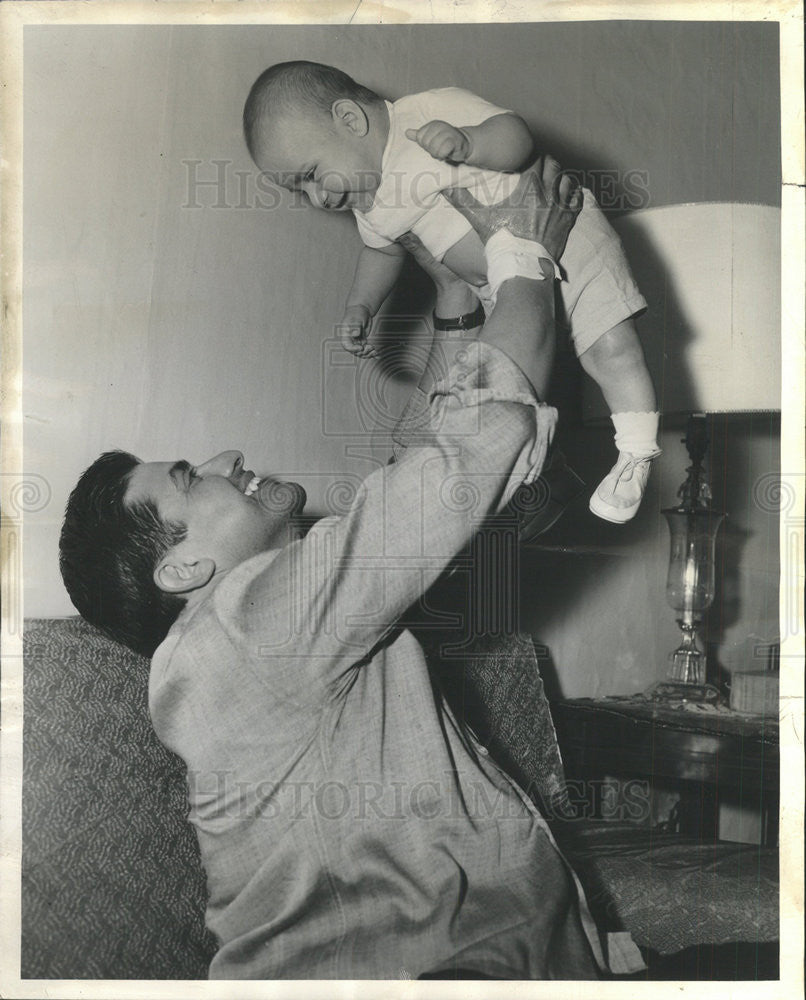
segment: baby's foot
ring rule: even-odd
[[[619,452],[618,460],[608,475],[603,479],[590,499],[589,508],[596,516],[613,523],[624,523],[632,519],[639,509],[649,475],[652,460],[661,453],[657,450],[649,455],[637,456],[627,452]]]

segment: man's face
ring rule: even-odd
[[[303,192],[315,207],[330,211],[369,210],[380,182],[380,157],[373,157],[373,144],[366,135],[358,135],[352,128],[355,118],[335,119],[322,112],[298,116],[285,115],[260,128],[257,134],[255,157],[258,167],[272,177],[276,183],[289,190]]]
[[[236,451],[228,451],[218,455],[196,468],[185,461],[140,463],[131,473],[126,493],[126,503],[149,500],[155,503],[161,519],[186,525],[186,536],[174,549],[189,560],[210,559],[215,563],[216,573],[228,570],[254,555],[285,543],[299,536],[294,517],[301,512],[307,497],[301,485],[267,477],[259,480],[252,471],[243,469],[243,455]]]

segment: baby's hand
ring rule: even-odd
[[[432,120],[416,130],[408,128],[405,133],[407,138],[418,143],[423,149],[436,159],[453,163],[465,163],[470,155],[471,144],[468,135],[462,130],[440,120]]]
[[[368,308],[363,305],[353,305],[347,307],[338,327],[342,345],[348,352],[360,358],[373,358],[378,356],[377,351],[367,342],[373,317]]]

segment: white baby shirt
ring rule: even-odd
[[[393,103],[386,102],[390,120],[390,130],[382,161],[382,178],[371,209],[368,213],[354,212],[362,240],[369,247],[380,248],[390,245],[406,232],[412,231],[437,260],[471,230],[471,224],[440,194],[442,190],[455,187],[467,187],[481,203],[488,205],[502,201],[517,185],[521,174],[498,172],[465,165],[454,165],[435,159],[414,141],[406,137],[406,130],[419,128],[428,122],[438,119],[459,127],[476,125],[506,111],[461,88],[449,87],[406,96]]]

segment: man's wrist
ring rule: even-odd
[[[488,240],[485,246],[488,283],[494,296],[505,280],[514,277],[521,277],[542,280],[552,277],[561,279],[561,273],[553,257],[546,248],[536,241],[515,237],[507,229],[501,229]]]
[[[473,311],[461,314],[451,317],[441,317],[434,311],[433,318],[433,322],[435,330],[440,331],[464,331],[471,330],[483,325],[485,318],[485,313],[482,304],[479,302]]]

